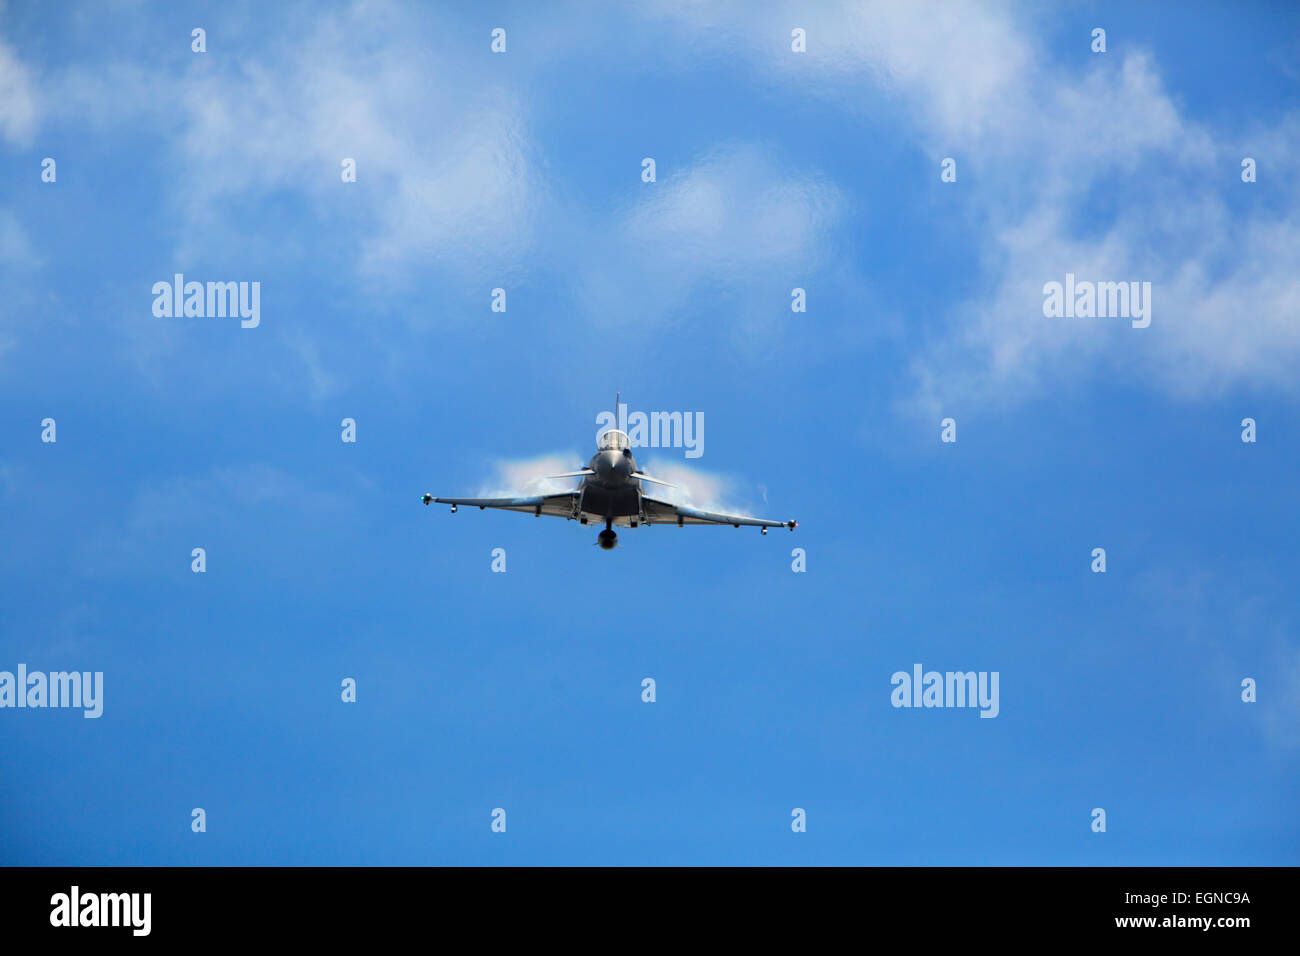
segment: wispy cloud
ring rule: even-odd
[[[311,196],[325,222],[360,218],[363,238],[357,267],[394,281],[405,267],[433,258],[465,270],[508,259],[529,245],[539,183],[534,175],[524,111],[517,97],[493,77],[421,39],[441,24],[416,23],[410,11],[392,7],[380,18],[369,5],[359,4],[312,20],[311,27],[274,34],[247,57],[216,68],[188,70],[180,94],[184,131],[178,147],[190,168],[186,181],[203,185],[186,193],[187,212],[197,222],[226,214],[231,196],[262,196],[285,189]],[[343,159],[356,160],[357,184],[341,183]],[[349,189],[372,201],[356,204]]]
[[[706,3],[689,0],[663,0],[638,7],[642,14],[678,26],[677,43],[721,46],[726,52],[749,60],[758,71],[833,99],[852,112],[877,103],[879,91],[900,99],[925,128],[941,129],[944,135],[966,139],[992,133],[990,123],[1018,93],[1034,60],[1034,43],[1018,26],[1027,20],[1026,10],[1010,3],[954,0],[916,0],[903,4],[885,0],[815,4],[783,3],[756,6],[740,0]],[[791,30],[796,27],[805,30],[807,50],[802,54],[791,53]]]
[[[592,315],[623,325],[656,325],[703,284],[742,292],[773,271],[796,277],[822,265],[829,248],[831,231],[839,220],[844,200],[838,188],[820,177],[781,169],[768,150],[754,143],[719,145],[682,170],[663,169],[661,181],[643,186],[641,197],[591,240],[580,295]]]
[[[645,494],[687,507],[744,515],[750,515],[752,511],[749,505],[742,503],[741,483],[734,476],[706,471],[669,460],[659,461],[648,460],[642,464],[645,473],[671,483],[674,487],[650,485],[645,488]]]
[[[493,474],[479,486],[477,497],[507,497],[559,493],[574,489],[578,482],[577,478],[554,479],[550,476],[579,470],[585,463],[577,454],[552,453],[524,459],[499,460],[493,463]],[[439,494],[444,497],[459,496],[453,491],[444,491]]]
[[[1015,402],[1065,382],[1085,380],[1103,369],[1181,397],[1214,393],[1235,385],[1261,383],[1289,391],[1297,384],[1290,370],[1300,357],[1300,209],[1293,188],[1241,183],[1239,163],[1247,148],[1186,118],[1163,87],[1149,56],[1136,52],[1095,65],[1082,75],[1045,83],[1044,101],[1026,115],[1070,115],[1073,122],[1057,129],[1032,119],[1008,129],[1000,147],[978,157],[982,168],[994,169],[995,196],[1019,193],[1019,202],[982,201],[976,208],[987,237],[984,293],[954,311],[944,339],[915,358],[916,404],[933,413],[949,398]],[[1043,285],[1071,273],[1092,280],[1152,282],[1152,327],[1139,331],[1103,320],[1051,320],[1042,315]],[[1287,120],[1268,135],[1278,151],[1259,156],[1264,163],[1300,149],[1294,120]],[[1267,190],[1272,202],[1232,209],[1231,190]]]
[[[27,146],[31,141],[38,124],[37,86],[30,69],[21,61],[16,52],[7,42],[0,38],[0,136],[14,146]]]

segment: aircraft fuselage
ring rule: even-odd
[[[633,476],[638,473],[637,464],[629,449],[602,449],[592,457],[587,466],[594,474],[583,478],[579,486],[580,498],[580,520],[584,523],[589,521],[608,522],[620,526],[635,527],[641,514],[641,481]]]

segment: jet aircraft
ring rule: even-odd
[[[581,478],[577,488],[566,492],[511,498],[444,498],[425,493],[421,499],[425,505],[437,503],[450,505],[453,513],[461,506],[498,509],[577,520],[582,525],[604,522],[605,528],[599,534],[596,542],[602,549],[611,550],[617,546],[618,538],[613,526],[634,528],[659,524],[708,525],[757,526],[765,536],[769,527],[786,527],[792,531],[798,526],[795,520],[780,521],[700,510],[673,503],[646,493],[645,483],[673,487],[668,483],[641,472],[632,454],[627,433],[612,427],[598,436],[596,453],[583,469],[549,478]],[[619,405],[616,397],[615,423]]]

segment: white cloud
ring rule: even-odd
[[[529,111],[507,69],[460,43],[438,42],[464,28],[445,11],[360,0],[325,12],[298,7],[271,21],[251,9],[229,8],[208,23],[209,54],[193,55],[184,36],[176,49],[147,60],[107,47],[102,62],[69,65],[42,78],[54,119],[83,137],[89,127],[97,146],[136,152],[162,143],[161,174],[151,184],[161,195],[161,240],[175,242],[159,272],[238,268],[238,279],[262,280],[267,324],[297,387],[317,402],[345,387],[363,356],[408,357],[409,340],[395,324],[417,330],[440,326],[455,309],[404,307],[403,293],[446,286],[436,269],[481,285],[504,283],[535,244],[537,211],[545,197],[526,119]],[[298,308],[275,292],[301,268],[339,286],[322,293],[344,314],[363,309],[365,317],[340,337],[319,308]],[[127,323],[131,359],[155,374],[184,342],[149,323],[146,298],[142,321]],[[356,160],[357,183],[341,182],[343,159]],[[287,201],[294,214],[278,214]]]
[[[611,229],[587,240],[590,253],[581,295],[592,314],[619,325],[656,324],[701,284],[743,291],[770,274],[801,276],[821,265],[828,251],[830,232],[840,217],[842,199],[837,188],[817,177],[781,170],[766,150],[754,144],[728,144],[712,151],[685,169],[658,168],[659,182],[640,186],[641,197],[613,221]],[[738,330],[752,334],[752,326]]]
[[[694,0],[663,0],[639,8],[648,15],[660,17],[678,26],[677,41],[694,47],[710,43],[749,59],[758,70],[832,98],[853,110],[875,105],[878,91],[903,100],[925,127],[965,139],[983,132],[1000,107],[1017,95],[1036,54],[1032,41],[1016,28],[1027,18],[1010,3],[951,0],[877,0],[815,4],[792,3],[756,5],[740,1],[701,3]],[[791,30],[796,26],[806,31],[807,53],[798,54],[791,51]]]
[[[36,88],[31,72],[21,61],[11,46],[0,39],[0,136],[16,146],[28,146],[37,127],[38,115]]]
[[[1282,208],[1266,203],[1232,213],[1230,190],[1269,189],[1238,180],[1240,149],[1184,116],[1163,89],[1148,57],[1133,53],[1114,71],[1096,68],[1078,80],[1060,80],[1051,92],[1051,115],[1073,117],[1057,130],[1029,123],[1007,133],[1008,151],[982,155],[984,166],[1005,165],[1011,175],[994,174],[993,197],[1020,191],[1017,204],[986,200],[978,206],[986,236],[985,292],[958,310],[945,340],[915,359],[919,405],[931,414],[953,397],[1010,402],[1106,370],[1185,398],[1258,383],[1293,390],[1293,367],[1300,358],[1300,209],[1291,190],[1272,191]],[[1043,284],[1063,280],[1068,271],[1082,279],[1152,282],[1152,325],[1139,331],[1116,319],[1049,319],[1042,316]],[[1300,138],[1291,133],[1279,156],[1300,151]],[[1041,171],[1028,169],[1025,156]]]
[[[271,23],[232,9],[208,25],[210,53],[162,58],[154,65],[110,57],[92,68],[75,64],[48,76],[52,106],[60,120],[104,134],[135,125],[160,134],[175,157],[166,162],[177,174],[166,183],[177,215],[178,260],[211,259],[215,250],[252,249],[256,257],[317,253],[338,235],[345,235],[351,266],[382,283],[400,282],[416,264],[443,263],[462,271],[493,268],[531,246],[541,189],[521,95],[462,46],[430,41],[460,29],[444,12],[361,0],[325,13],[301,7]],[[251,226],[246,213],[286,194],[309,198],[319,222],[270,228],[261,214]],[[0,45],[0,93],[26,76]],[[7,104],[0,98],[0,131],[22,128],[19,97]],[[357,183],[344,184],[340,176],[345,157],[356,161]]]
[[[390,279],[414,263],[440,260],[464,269],[508,258],[530,245],[537,190],[522,104],[489,76],[476,75],[417,30],[394,9],[378,20],[369,5],[359,4],[337,14],[315,18],[305,35],[293,30],[269,39],[257,57],[230,61],[215,69],[202,59],[186,73],[179,96],[185,125],[179,148],[190,169],[184,181],[200,185],[186,194],[185,204],[194,223],[230,216],[232,199],[287,189],[312,195],[324,222],[336,222],[354,207],[364,222],[359,266]],[[343,184],[340,176],[343,158],[356,160],[357,184]],[[373,203],[353,204],[349,189],[374,198]]]

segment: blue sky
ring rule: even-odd
[[[578,4],[428,8],[384,3],[295,6],[270,21],[257,4],[0,4],[0,567],[0,669],[103,671],[104,713],[0,708],[0,860],[12,864],[1295,864],[1300,861],[1300,611],[1296,508],[1300,348],[1300,12],[1288,4],[853,5],[654,2],[596,12]],[[595,530],[560,520],[419,506],[419,494],[476,495],[584,462],[616,390],[632,408],[703,414],[704,456],[645,448],[640,463],[684,482],[694,501],[801,523],[795,534],[707,528],[626,530],[616,552],[594,549]],[[891,675],[917,665],[1000,673],[1000,712],[891,707]],[[1152,282],[1152,323],[1044,317],[1042,285],[1065,277]],[[198,281],[260,281],[261,321],[154,317],[151,285],[178,272]],[[1093,548],[1106,548],[1107,573],[1090,572]]]

